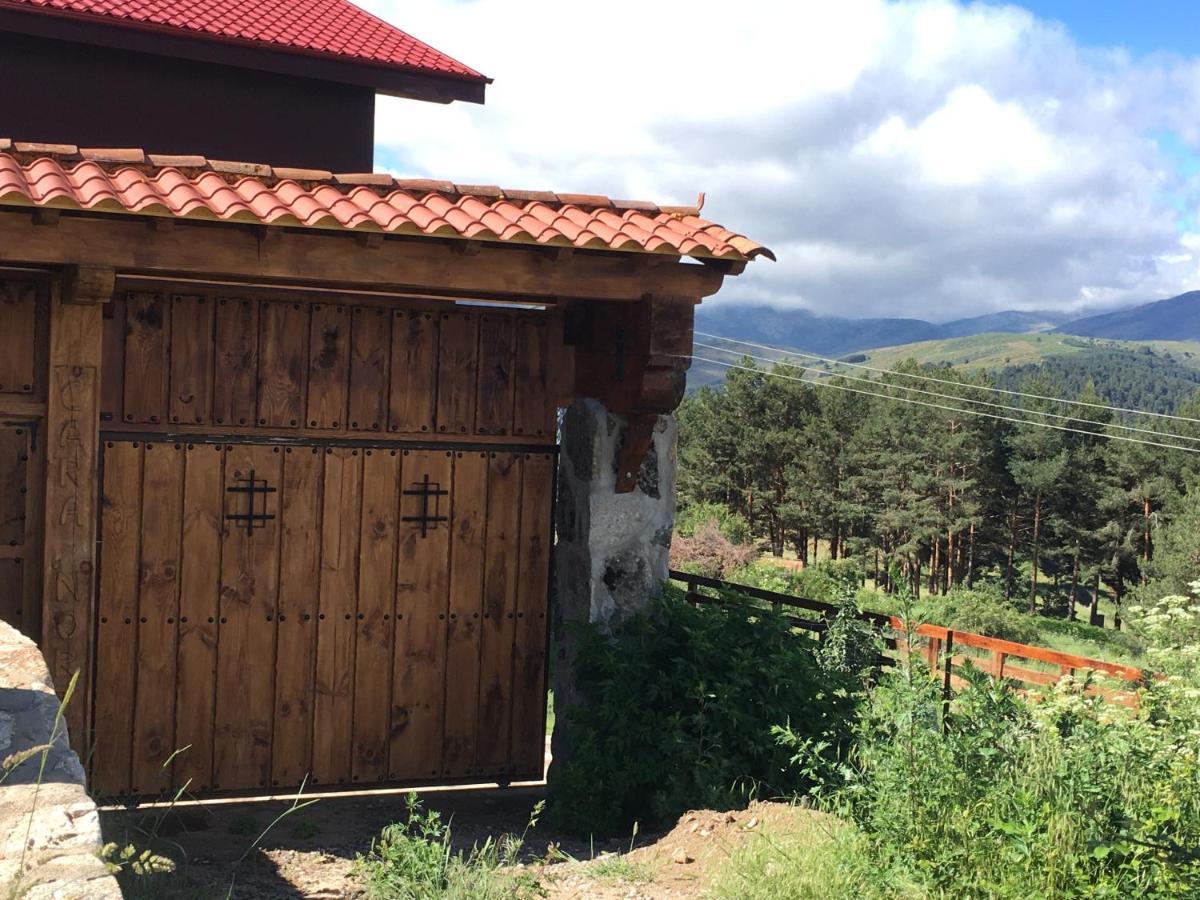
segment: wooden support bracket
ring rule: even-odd
[[[568,307],[564,338],[575,347],[577,397],[594,397],[613,412],[627,417],[629,425],[618,463],[617,493],[633,491],[641,464],[650,447],[653,429],[659,415],[672,413],[683,399],[690,360],[695,300],[685,297],[648,295],[636,303],[577,302]]]
[[[112,267],[81,265],[75,265],[66,270],[63,288],[63,303],[70,305],[104,304],[111,300],[115,289],[115,271]]]

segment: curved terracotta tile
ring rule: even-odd
[[[59,206],[313,227],[379,230],[400,234],[420,234],[640,252],[749,259],[762,255],[774,259],[770,249],[686,210],[648,213],[644,209],[609,206],[590,208],[556,200],[552,194],[488,189],[479,197],[446,182],[414,181],[383,196],[372,186],[353,176],[331,177],[328,182],[297,181],[294,176],[275,179],[271,167],[258,167],[265,175],[248,175],[232,182],[214,170],[189,174],[170,165],[151,170],[127,165],[112,169],[93,159],[79,160],[72,147],[27,159],[0,150],[0,197],[11,203]],[[230,163],[225,170],[236,172],[241,164]],[[199,167],[208,163],[200,159],[187,165]],[[21,153],[36,154],[41,149],[31,147]],[[65,169],[59,153],[72,163]]]
[[[254,4],[240,0],[159,0],[136,4],[107,0],[9,0],[34,9],[49,8],[102,17],[113,22],[161,25],[195,33],[204,33],[366,60],[374,63],[448,73],[474,80],[484,80],[481,74],[345,0],[255,0]]]

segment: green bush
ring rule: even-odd
[[[918,606],[915,613],[920,620],[957,630],[970,632],[1020,643],[1040,644],[1039,618],[1022,611],[1003,599],[1002,594],[984,585],[972,590],[956,588],[947,594],[927,597]]]
[[[633,618],[611,639],[588,627],[580,632],[578,678],[588,701],[566,712],[576,736],[573,754],[555,776],[553,813],[561,826],[578,834],[626,835],[635,821],[648,828],[668,823],[689,808],[722,806],[743,801],[752,794],[776,795],[804,790],[813,776],[789,766],[789,752],[772,740],[770,728],[790,721],[797,733],[831,748],[840,748],[847,741],[860,682],[854,675],[822,667],[814,653],[815,643],[793,633],[785,619],[767,611],[735,603],[694,608],[682,601],[680,592],[671,588],[649,613]]]
[[[712,502],[698,502],[687,505],[678,511],[675,524],[675,532],[683,537],[689,538],[694,536],[698,528],[711,521],[715,521],[720,532],[730,542],[740,545],[749,543],[751,539],[750,527],[746,519],[721,504]]]
[[[1147,686],[1136,711],[1084,693],[1070,678],[1031,702],[976,672],[955,698],[943,731],[940,687],[917,663],[911,668],[889,676],[874,690],[848,762],[829,794],[829,807],[854,820],[868,844],[846,860],[862,871],[861,854],[868,853],[879,884],[915,880],[932,895],[955,897],[1196,897],[1200,892],[1200,704],[1186,686],[1171,681]],[[783,743],[797,748],[797,764],[811,771],[806,739],[784,733]]]
[[[853,559],[838,560],[823,560],[798,571],[789,570],[765,561],[756,562],[735,571],[728,579],[733,582],[830,603],[837,603],[848,597],[854,597],[862,585],[862,574],[859,562]]]

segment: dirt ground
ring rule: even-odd
[[[147,846],[177,862],[175,875],[132,880],[126,889],[130,897],[209,898],[231,896],[237,898],[351,898],[361,896],[360,887],[351,873],[353,862],[385,825],[404,818],[404,793],[327,797],[280,820],[256,848],[253,842],[290,804],[286,801],[214,802],[171,809],[108,810],[101,814],[106,840]],[[525,846],[531,868],[550,898],[624,898],[630,900],[702,897],[710,876],[736,845],[766,824],[777,824],[795,811],[782,804],[759,804],[738,812],[688,812],[668,834],[641,835],[630,853],[628,841],[591,844],[566,838],[544,823],[529,832]],[[465,850],[491,836],[523,832],[533,809],[544,796],[543,786],[421,792],[423,804],[451,820],[455,845]]]

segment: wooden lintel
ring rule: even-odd
[[[723,276],[707,266],[681,263],[648,267],[622,254],[593,251],[573,253],[560,261],[549,259],[540,248],[484,244],[468,265],[450,248],[453,242],[428,238],[392,238],[368,255],[356,250],[354,233],[313,229],[279,229],[278,238],[263,242],[253,225],[180,221],[172,232],[148,231],[137,218],[105,215],[64,215],[56,229],[34,228],[29,214],[0,212],[0,264],[67,266],[102,262],[122,273],[200,278],[241,279],[274,284],[403,292],[426,291],[448,296],[490,296],[499,298],[532,299],[569,296],[587,300],[634,301],[647,293],[706,297],[718,291]]]
[[[175,220],[172,218],[157,216],[149,219],[149,225],[152,230],[157,232],[164,233],[171,232],[175,226]]]
[[[63,302],[70,305],[103,304],[111,300],[114,292],[116,275],[115,270],[109,266],[86,265],[75,265],[68,268],[64,279]]]
[[[462,256],[477,256],[482,248],[481,242],[476,240],[455,241],[452,247],[453,251]]]
[[[45,227],[56,227],[61,217],[61,209],[41,207],[34,210],[33,215],[33,224]]]
[[[357,235],[357,241],[360,247],[371,249],[375,249],[381,247],[384,242],[384,237],[382,233],[376,232],[365,232]]]

